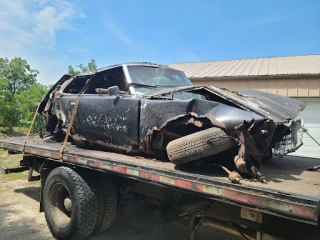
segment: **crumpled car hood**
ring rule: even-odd
[[[295,118],[305,107],[306,103],[298,100],[269,93],[253,90],[241,90],[235,91],[223,88],[220,88],[212,86],[182,86],[184,87],[168,88],[164,89],[154,92],[151,94],[144,95],[144,98],[152,98],[159,97],[174,93],[183,92],[190,92],[199,94],[204,95],[208,94],[212,94],[229,102],[243,109],[251,111],[267,118],[272,119],[275,123],[280,124]]]

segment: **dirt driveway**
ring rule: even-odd
[[[0,172],[0,240],[25,239],[53,239],[47,227],[43,212],[39,214],[39,199],[40,187],[39,182],[28,183],[26,173],[20,173],[5,175]],[[114,224],[106,233],[90,238],[93,240],[100,240],[104,239],[121,240],[129,239],[136,240],[161,240],[166,239],[171,240],[184,240],[189,239],[189,234],[190,230],[186,227],[178,223],[165,223],[160,217],[160,213],[152,208],[142,205],[136,205],[128,207],[122,207],[119,211]],[[201,227],[196,236],[196,240],[229,239],[238,239],[227,234],[204,227]],[[0,150],[0,167],[3,165],[12,166],[19,162],[19,155],[13,155],[9,156],[6,152]]]

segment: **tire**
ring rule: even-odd
[[[99,187],[98,185],[99,206],[99,210],[98,219],[95,227],[93,232],[98,234],[103,232],[109,228],[112,224],[114,221],[117,211],[117,196],[116,189],[113,183],[109,180],[101,179]]]
[[[45,183],[43,197],[44,211],[47,224],[54,238],[59,239],[84,239],[90,236],[94,229],[98,215],[98,201],[97,192],[91,184],[89,185],[81,176],[71,169],[66,167],[58,167],[50,172]]]
[[[213,155],[226,150],[230,148],[235,144],[234,140],[230,137],[220,128],[213,127],[208,129],[185,136],[172,141],[168,144],[166,148],[169,160],[175,164],[181,164],[196,160]]]
[[[86,142],[81,140],[77,140],[73,139],[74,143],[76,146],[76,147],[84,149],[89,149],[89,144]]]

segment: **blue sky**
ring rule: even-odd
[[[159,1],[137,0],[112,1],[102,0],[16,0],[12,1],[0,0],[0,57],[22,57],[30,63],[31,67],[40,71],[38,79],[41,83],[46,84],[54,83],[66,71],[68,65],[86,64],[91,58],[95,58],[99,68],[111,64],[133,61],[149,61],[164,64],[182,62],[204,61],[292,55],[313,54],[320,53],[320,0],[289,1],[285,0],[226,0],[222,1],[210,0],[199,0],[195,1],[187,0],[163,0]]]

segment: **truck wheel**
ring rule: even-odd
[[[50,172],[46,181],[44,189],[43,197],[44,211],[47,224],[53,236],[57,239],[84,239],[90,236],[96,224],[98,213],[98,200],[96,190],[90,185],[79,175],[71,169],[66,167],[58,167]]]
[[[230,148],[235,144],[234,140],[230,137],[220,128],[213,127],[211,128],[194,133],[177,139],[170,142],[169,143],[166,148],[169,160],[175,164],[181,164],[185,163],[202,158],[219,153]]]
[[[99,207],[98,219],[95,228],[93,232],[98,234],[108,229],[112,224],[115,218],[117,211],[117,196],[116,189],[113,183],[109,180],[101,180],[100,184],[98,185]]]

